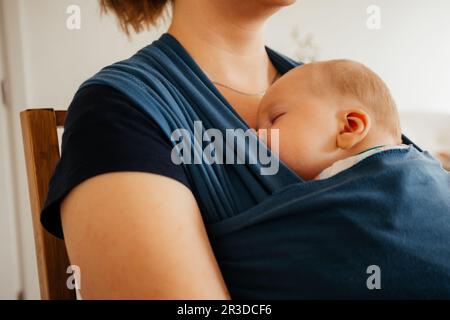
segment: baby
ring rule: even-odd
[[[395,103],[386,85],[378,75],[360,63],[347,60],[334,60],[307,64],[293,69],[275,83],[262,99],[258,113],[258,129],[279,129],[279,158],[294,170],[298,175],[307,180],[328,178],[352,166],[375,153],[394,148],[408,148],[402,144],[399,117]],[[275,142],[270,140],[270,133],[267,142],[269,148]]]

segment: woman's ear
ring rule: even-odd
[[[351,149],[362,141],[367,135],[371,127],[371,120],[369,114],[365,111],[356,107],[355,109],[349,109],[344,111],[339,114],[339,132],[337,136],[337,147],[344,149]]]

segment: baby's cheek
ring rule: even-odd
[[[305,179],[313,179],[317,174],[318,169],[317,166],[320,161],[315,151],[318,147],[314,145],[315,141],[309,136],[307,132],[301,132],[301,130],[297,130],[294,132],[280,131],[280,159],[301,177]]]
[[[295,170],[298,167],[299,157],[302,153],[302,144],[300,140],[294,135],[294,136],[286,131],[280,130],[279,141],[279,153],[280,159],[284,162],[290,167]]]
[[[260,128],[262,129],[258,129],[257,134],[259,139],[267,145],[269,149],[273,148],[271,146],[274,134],[270,128]],[[275,139],[275,142],[279,141],[277,140],[279,139]]]

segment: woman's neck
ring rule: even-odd
[[[273,78],[275,71],[265,49],[263,31],[265,21],[276,10],[272,8],[249,8],[245,6],[233,4],[234,0],[226,1],[196,0],[198,1],[184,1],[176,2],[173,15],[173,20],[168,32],[177,38],[211,80],[226,84],[250,92],[257,92],[265,89]]]

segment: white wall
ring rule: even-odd
[[[11,233],[17,233],[17,240],[15,244],[18,250],[13,258],[21,262],[15,272],[0,275],[5,282],[10,281],[3,279],[20,277],[21,288],[28,298],[39,298],[39,291],[37,283],[37,272],[30,209],[28,199],[28,191],[26,183],[25,168],[19,123],[19,110],[28,104],[26,69],[27,61],[22,57],[24,52],[21,34],[22,28],[21,14],[22,10],[22,1],[3,0],[0,2],[2,9],[2,15],[1,20],[3,31],[2,49],[5,59],[6,108],[3,122],[7,122],[3,128],[7,128],[9,141],[5,147],[9,149],[2,157],[10,176],[7,188],[12,194],[13,202],[12,206],[15,214],[16,229],[11,228]],[[4,193],[2,199],[8,196]]]
[[[113,19],[106,17],[100,20],[96,0],[1,0],[6,13],[3,17],[7,58],[9,110],[11,122],[10,164],[16,184],[11,187],[14,191],[20,239],[20,258],[23,263],[22,281],[27,299],[39,297],[25,168],[19,122],[19,111],[33,107],[47,107],[66,108],[81,82],[107,64],[127,57],[140,48],[152,42],[162,30],[133,37],[131,42],[118,31]],[[294,27],[298,27],[301,37],[311,33],[320,59],[339,58],[349,58],[359,60],[375,70],[383,77],[391,88],[401,111],[405,113],[420,112],[450,113],[450,63],[446,62],[450,54],[450,0],[300,0],[296,5],[283,10],[271,19],[267,27],[268,45],[289,55],[293,54],[298,50],[291,36]],[[71,31],[66,28],[67,7],[74,4],[81,6],[81,30]],[[367,7],[373,4],[381,7],[381,30],[370,30],[366,27]]]
[[[100,17],[97,1],[91,0],[41,0],[37,1],[29,0],[21,0],[25,3],[23,12],[25,25],[24,40],[27,44],[27,59],[29,63],[28,73],[30,81],[30,106],[53,106],[66,107],[70,101],[77,87],[86,79],[104,66],[127,57],[142,47],[151,43],[160,32],[148,33],[133,37],[132,41],[122,34],[118,29],[114,20],[108,16]],[[75,4],[81,8],[81,30],[67,30],[66,25],[67,16],[66,11],[68,6]]]
[[[10,148],[10,141],[8,121],[9,111],[3,103],[2,94],[0,91],[0,299],[16,299],[21,289],[19,255],[16,230],[16,224],[13,191],[11,187],[12,183],[11,168],[10,158],[6,156],[9,152]],[[5,74],[3,66],[3,46],[2,48],[3,38],[2,28],[0,24],[0,81],[4,79]]]
[[[288,53],[293,53],[294,49],[288,31],[297,25],[302,35],[312,33],[319,50],[319,59],[344,58],[354,59],[366,64],[380,74],[390,87],[396,99],[401,112],[437,112],[450,113],[450,1],[446,0],[301,0],[294,6],[275,16],[270,25],[269,40],[272,45]],[[381,10],[381,30],[369,30],[366,23],[369,16],[366,11],[370,5],[378,5]]]

